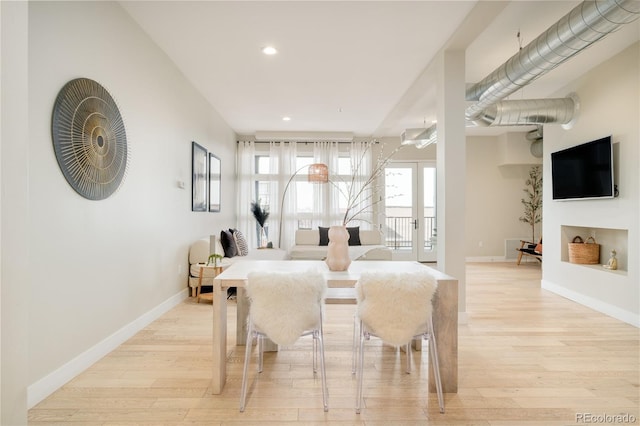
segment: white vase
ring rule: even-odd
[[[345,226],[340,225],[338,226],[332,226],[329,228],[328,235],[329,240],[326,263],[331,271],[343,271],[347,270],[351,262],[349,255],[348,243],[349,239],[349,234]]]

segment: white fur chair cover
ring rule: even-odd
[[[405,345],[416,335],[420,334],[426,330],[428,320],[432,312],[432,299],[437,289],[437,281],[425,267],[425,272],[366,272],[362,274],[355,287],[358,301],[357,314],[369,331],[388,343],[397,346]]]
[[[319,327],[321,307],[327,285],[323,275],[317,271],[308,271],[303,273],[281,272],[253,272],[248,274],[246,292],[251,301],[250,312],[250,318],[257,330],[267,335],[275,343],[285,346],[293,344],[305,331]]]

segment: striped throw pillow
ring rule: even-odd
[[[233,237],[235,241],[239,256],[244,256],[248,255],[248,243],[245,237],[239,230],[235,229],[232,230],[233,236]]]

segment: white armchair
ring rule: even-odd
[[[189,275],[188,284],[191,291],[191,296],[195,297],[198,289],[201,270],[203,272],[202,281],[202,286],[213,286],[213,278],[215,275],[213,268],[200,268],[207,263],[210,254],[215,253],[220,253],[220,251],[211,250],[211,242],[209,238],[203,238],[191,244],[189,251]],[[215,246],[215,239],[214,242],[214,248]]]
[[[200,239],[191,244],[189,251],[189,277],[188,284],[191,290],[191,296],[195,298],[200,275],[200,267],[207,262],[209,255],[214,253],[224,255],[224,251],[217,235],[210,235],[212,236]],[[248,256],[236,256],[232,258],[223,257],[219,262],[219,266],[226,267],[236,261],[245,259],[260,260],[283,260],[287,258],[287,254],[284,250],[274,249],[250,249]],[[215,273],[213,268],[204,268],[203,273],[202,286],[212,286]]]

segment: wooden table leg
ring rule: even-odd
[[[226,381],[226,361],[227,321],[227,307],[226,288],[222,288],[219,280],[214,279],[213,288],[214,293],[213,302],[213,339],[212,343],[213,349],[213,361],[212,393],[217,395],[221,393]]]
[[[458,387],[458,281],[455,279],[438,279],[438,288],[434,301],[433,322],[437,345],[440,370],[443,392],[448,393],[457,393]],[[429,358],[429,392],[436,392],[433,370],[431,364],[432,360]]]
[[[237,317],[236,328],[236,345],[245,345],[247,333],[247,326],[246,322],[248,317],[249,309],[249,302],[246,297],[245,289],[241,287],[237,287],[236,290]]]

